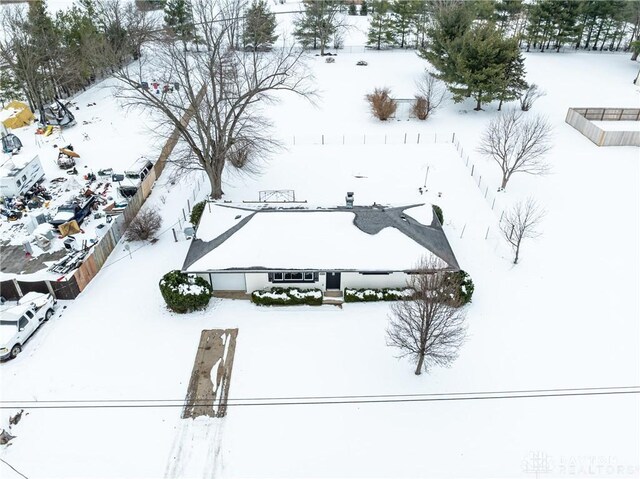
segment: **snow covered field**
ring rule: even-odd
[[[313,307],[261,308],[244,301],[214,300],[208,310],[183,317],[166,312],[156,283],[165,272],[181,266],[189,243],[174,242],[170,232],[129,256],[121,244],[88,289],[32,338],[16,361],[0,364],[1,401],[173,400],[172,407],[85,408],[31,409],[11,431],[16,437],[0,456],[28,477],[536,477],[637,477],[640,473],[640,401],[637,395],[626,395],[371,404],[261,406],[232,406],[225,419],[181,420],[180,413],[202,329],[240,328],[229,398],[294,397],[469,392],[639,385],[640,379],[640,249],[640,165],[638,149],[631,147],[598,148],[564,122],[567,108],[586,105],[635,106],[640,95],[630,81],[639,67],[625,55],[527,54],[528,78],[547,91],[531,112],[545,114],[555,127],[551,174],[545,177],[515,176],[492,210],[476,182],[479,174],[495,196],[499,169],[473,151],[484,126],[496,113],[494,104],[477,113],[471,104],[448,104],[425,124],[414,121],[377,122],[371,118],[363,97],[376,86],[389,86],[398,97],[412,97],[414,80],[426,64],[412,52],[339,53],[334,64],[310,58],[322,96],[315,108],[299,98],[287,98],[269,110],[278,135],[289,148],[265,166],[261,177],[227,177],[225,200],[256,200],[261,189],[295,189],[297,197],[319,205],[343,204],[345,191],[355,191],[356,204],[433,202],[443,207],[447,236],[461,266],[472,275],[477,290],[468,312],[469,338],[453,366],[417,378],[410,363],[397,360],[385,343],[388,308],[384,303]],[[521,263],[513,267],[509,251],[496,232],[499,208],[532,194],[548,209],[541,239],[524,244]],[[165,225],[175,222],[191,193],[189,184],[168,185],[164,175],[149,200],[162,203]],[[449,141],[454,131],[477,170],[474,177]],[[421,137],[420,144],[404,144],[404,136]],[[370,62],[368,67],[355,67],[360,58]],[[427,194],[420,194],[428,170]]]

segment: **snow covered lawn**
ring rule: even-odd
[[[377,123],[370,119],[362,96],[374,86],[388,84],[405,97],[425,63],[406,52],[340,54],[333,65],[317,59],[314,66],[324,97],[317,111],[296,100],[287,100],[270,112],[281,136],[297,146],[268,164],[261,178],[227,177],[226,200],[256,199],[260,190],[290,188],[311,204],[332,205],[342,202],[346,191],[354,191],[356,203],[417,203],[422,200],[443,206],[445,231],[460,264],[472,277],[477,288],[468,312],[469,337],[454,365],[416,378],[411,364],[397,360],[384,342],[389,304],[346,304],[342,306],[259,308],[247,301],[215,300],[206,311],[180,317],[166,312],[157,285],[162,274],[181,265],[189,245],[163,233],[156,244],[135,250],[132,260],[120,244],[105,268],[75,302],[41,332],[17,360],[0,365],[1,400],[174,400],[176,407],[32,409],[12,431],[17,437],[0,456],[30,477],[325,477],[540,477],[635,477],[639,476],[640,402],[637,395],[451,401],[416,403],[270,406],[230,406],[224,420],[181,420],[180,415],[201,330],[239,328],[230,398],[404,394],[638,385],[640,373],[638,292],[640,288],[640,165],[637,148],[598,148],[563,121],[568,107],[596,103],[623,107],[638,101],[638,93],[628,81],[638,66],[620,55],[552,54],[526,56],[530,78],[549,93],[533,109],[548,116],[556,127],[551,176],[540,178],[515,176],[499,200],[501,207],[532,194],[548,209],[541,238],[524,245],[521,264],[515,267],[495,228],[500,210],[493,206],[450,144],[341,144],[342,134],[402,135],[421,132],[424,138],[455,131],[493,195],[497,179],[497,167],[472,152],[481,130],[496,111],[473,112],[468,105],[449,105],[425,125],[414,122]],[[188,185],[178,184],[167,194],[163,185],[152,193],[151,202],[166,194],[165,223],[175,222],[189,192]],[[338,139],[330,145],[313,145],[324,128]],[[418,188],[424,185],[428,164],[427,195],[420,195]],[[355,61],[369,60],[369,67],[356,70]],[[540,471],[540,460],[551,469]]]

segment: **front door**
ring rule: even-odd
[[[340,285],[341,281],[341,272],[326,272],[326,290],[339,290],[341,289]]]

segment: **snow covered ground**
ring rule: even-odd
[[[477,113],[471,104],[448,104],[428,121],[377,122],[371,118],[363,96],[377,86],[388,86],[402,98],[414,93],[413,81],[426,65],[412,52],[339,53],[334,64],[310,58],[322,96],[316,108],[293,96],[269,110],[280,137],[291,148],[265,165],[262,177],[229,176],[224,189],[228,200],[257,200],[259,190],[290,188],[301,198],[320,205],[342,204],[346,191],[355,191],[356,204],[433,202],[443,207],[447,235],[460,264],[472,275],[477,290],[468,311],[469,337],[454,365],[416,378],[411,365],[385,345],[388,304],[274,308],[257,307],[245,301],[214,300],[206,311],[179,317],[166,311],[156,283],[165,272],[181,266],[189,244],[164,233],[156,244],[138,248],[130,257],[120,244],[105,267],[82,295],[34,336],[18,359],[0,365],[1,400],[173,400],[177,406],[102,408],[31,409],[11,432],[17,436],[0,456],[28,477],[600,477],[637,477],[640,473],[640,400],[634,395],[450,401],[414,403],[272,406],[231,406],[223,420],[181,420],[180,412],[202,329],[240,328],[229,398],[292,397],[470,392],[639,385],[640,380],[640,249],[640,164],[636,147],[598,148],[563,121],[568,108],[588,105],[637,106],[640,93],[630,82],[639,67],[625,55],[533,54],[525,56],[529,79],[548,91],[531,112],[545,114],[555,127],[551,174],[545,177],[515,176],[496,204],[504,205],[533,194],[547,209],[540,239],[524,244],[520,265],[512,266],[510,253],[495,231],[500,210],[484,198],[485,190],[476,186],[479,174],[495,196],[499,169],[473,151],[484,126],[496,113],[494,104]],[[149,200],[162,204],[165,226],[176,221],[191,193],[189,184],[169,185],[163,177]],[[474,177],[449,141],[454,131],[475,169]],[[404,145],[404,134],[435,140]],[[426,196],[419,192],[429,165]],[[355,67],[360,58],[370,62],[368,67]],[[3,422],[11,411],[2,409]]]

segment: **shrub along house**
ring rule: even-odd
[[[210,202],[205,207],[194,237],[181,271],[198,275],[211,283],[214,292],[251,292],[277,286],[285,287],[318,288],[324,291],[351,288],[400,288],[406,286],[408,276],[422,256],[435,257],[440,271],[459,271],[458,263],[430,203],[403,207],[357,206],[348,203],[345,207],[310,209],[291,207],[251,209],[241,206]]]

